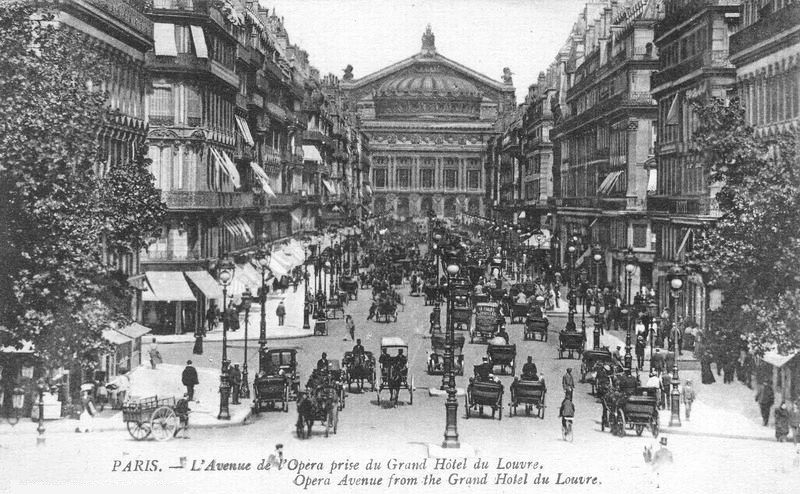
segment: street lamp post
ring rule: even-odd
[[[599,244],[595,244],[592,248],[592,258],[594,262],[596,271],[595,282],[595,322],[593,332],[593,349],[598,350],[600,347],[600,338],[602,326],[602,316],[599,310],[601,304],[600,273],[600,266],[603,256],[602,248]]]
[[[240,388],[240,396],[246,399],[250,398],[248,367],[248,337],[249,317],[249,313],[252,303],[253,298],[249,288],[246,288],[241,297],[242,300],[241,305],[245,313],[244,330],[245,330],[244,349],[244,355],[242,371],[242,380]]]
[[[632,276],[636,268],[637,259],[633,252],[632,248],[629,247],[624,259],[625,261],[626,291],[627,310],[626,325],[626,353],[624,361],[626,375],[631,375],[632,368],[631,327],[631,323],[630,319],[631,315],[631,282]]]
[[[231,260],[227,259],[220,264],[219,281],[222,286],[223,294],[223,329],[222,356],[220,380],[220,403],[218,417],[219,420],[230,420],[229,405],[229,399],[231,388],[229,376],[229,362],[227,356],[227,334],[229,323],[229,318],[227,312],[227,288],[233,280],[235,266]]]
[[[303,286],[304,292],[303,324],[303,329],[310,329],[310,323],[309,319],[310,313],[310,306],[308,280],[308,266],[309,260],[307,250],[308,242],[304,242],[304,276],[303,278],[304,282]]]
[[[266,280],[266,274],[269,270],[269,266],[271,258],[269,250],[265,247],[261,247],[256,254],[256,258],[261,270],[262,279],[260,294],[260,322],[259,345],[259,372],[264,371],[264,353],[266,349],[266,315],[265,306],[267,293]]]
[[[46,386],[44,378],[39,378],[37,382],[38,400],[38,425],[37,430],[38,434],[37,439],[37,445],[45,445],[44,411],[44,405],[43,396]]]
[[[457,427],[457,418],[458,402],[456,397],[454,344],[455,340],[454,326],[451,315],[454,305],[453,289],[455,285],[454,278],[459,272],[460,268],[455,262],[455,256],[452,256],[447,267],[448,284],[447,333],[446,348],[445,346],[446,355],[448,380],[447,393],[447,398],[445,403],[446,415],[446,426],[442,448],[460,448],[460,444]]]
[[[658,305],[655,298],[655,290],[651,289],[649,293],[649,300],[647,306],[647,311],[649,318],[649,326],[648,331],[649,335],[650,355],[650,371],[653,371],[653,357],[654,335],[654,331],[655,321],[659,314],[658,309]]]
[[[680,412],[680,399],[678,367],[678,356],[679,352],[678,333],[678,318],[677,314],[678,304],[678,300],[682,293],[682,289],[686,273],[681,267],[676,265],[671,268],[668,275],[668,278],[673,306],[673,329],[674,333],[673,338],[674,349],[673,370],[671,396],[671,413],[669,427],[681,427]]]
[[[578,240],[577,236],[572,236],[567,243],[567,251],[569,258],[570,274],[568,280],[568,320],[566,326],[566,331],[575,331],[576,327],[574,316],[576,308],[575,305],[575,280],[574,276],[575,266],[575,261],[574,257],[578,249]],[[559,297],[557,293],[555,297]]]

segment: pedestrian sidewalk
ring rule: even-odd
[[[681,370],[681,362],[679,358],[679,374],[681,386],[689,379],[696,392],[696,399],[692,406],[691,419],[686,421],[685,406],[681,401],[681,427],[669,427],[671,410],[661,410],[660,421],[662,431],[672,434],[693,435],[715,437],[774,441],[774,423],[769,428],[761,425],[760,409],[754,400],[755,392],[739,382],[724,384],[719,376],[716,383],[706,385],[702,384],[699,370]],[[621,337],[616,334],[621,332],[612,331],[603,333],[600,338],[601,346],[608,346],[611,350],[621,345],[624,356],[624,333]],[[587,349],[591,349],[592,345],[591,339],[587,338]],[[643,382],[647,377],[647,372],[639,374]],[[645,363],[645,369],[649,369],[649,364]],[[591,330],[587,326],[587,334]],[[633,362],[636,362],[634,354]]]
[[[304,291],[306,283],[300,283],[296,292],[290,287],[283,293],[279,292],[269,292],[265,305],[266,327],[267,339],[289,339],[313,336],[314,319],[309,315],[310,329],[303,329]],[[260,304],[253,303],[250,309],[248,324],[248,340],[258,340],[260,327]],[[195,338],[194,333],[185,333],[178,335],[153,335],[158,343],[181,343],[194,342]],[[240,328],[236,331],[228,330],[227,341],[243,341],[245,337],[245,313],[240,313]],[[223,331],[221,321],[214,330],[206,333],[204,341],[221,341],[223,337]],[[279,327],[277,323],[276,308],[282,300],[286,309],[285,324]],[[149,343],[149,335],[144,341]]]
[[[242,400],[240,405],[229,405],[231,420],[217,420],[219,408],[219,372],[212,369],[197,367],[200,384],[195,387],[195,401],[190,402],[190,428],[204,428],[225,427],[244,424],[251,412],[251,400]],[[186,389],[181,383],[182,366],[161,363],[155,370],[143,365],[130,372],[131,385],[128,395],[131,400],[155,396],[159,398],[182,397]],[[123,420],[121,410],[106,410],[98,413],[93,422],[93,431],[97,432],[106,431],[126,431],[126,424]],[[74,433],[79,424],[79,419],[63,418],[56,420],[48,420],[44,422],[46,433]],[[0,424],[0,434],[37,434],[38,423],[24,417],[15,427],[5,423]]]

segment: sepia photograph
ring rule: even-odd
[[[464,493],[800,493],[800,224],[800,0],[0,0],[0,493]]]

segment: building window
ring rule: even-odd
[[[375,169],[373,172],[374,176],[373,181],[375,188],[383,188],[387,187],[387,169]]]
[[[450,189],[454,189],[458,187],[458,170],[452,169],[445,169],[444,172],[444,176],[445,188]]]
[[[403,188],[410,188],[410,169],[406,168],[401,168],[397,170],[397,181],[398,187]]]
[[[468,188],[471,189],[480,189],[480,170],[468,170],[467,174]]]
[[[633,224],[633,248],[648,248],[647,235],[647,225]]]
[[[434,176],[434,169],[421,169],[420,171],[421,187],[424,189],[430,189],[434,188],[435,181]]]
[[[201,93],[198,88],[191,86],[186,86],[187,123],[191,127],[197,127],[202,125],[202,119],[203,109]]]
[[[172,87],[155,87],[151,96],[150,113],[150,125],[169,126],[174,125],[174,108]]]

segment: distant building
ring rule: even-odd
[[[651,77],[651,92],[658,103],[658,121],[656,155],[657,177],[656,191],[648,199],[647,208],[656,235],[654,277],[662,307],[670,305],[667,274],[671,266],[684,263],[686,254],[693,249],[694,232],[715,221],[720,213],[715,197],[720,185],[709,183],[708,173],[700,157],[690,152],[689,147],[698,121],[688,100],[695,95],[724,97],[735,81],[735,69],[729,58],[729,39],[738,27],[740,18],[740,0],[664,0],[664,18],[656,24],[654,41],[659,52],[660,70]],[[684,295],[678,299],[678,315],[704,328],[708,294],[701,273],[692,273],[684,285]]]
[[[425,217],[431,210],[438,216],[455,217],[459,212],[485,213],[484,191],[487,181],[483,169],[483,156],[487,140],[494,134],[493,123],[498,116],[515,109],[514,92],[510,71],[506,71],[503,82],[497,82],[441,55],[436,50],[433,33],[429,27],[423,36],[421,52],[413,56],[359,79],[353,79],[350,71],[340,84],[352,107],[357,110],[363,130],[369,139],[372,161],[370,186],[374,194],[372,205],[375,212],[387,211],[399,218]]]

